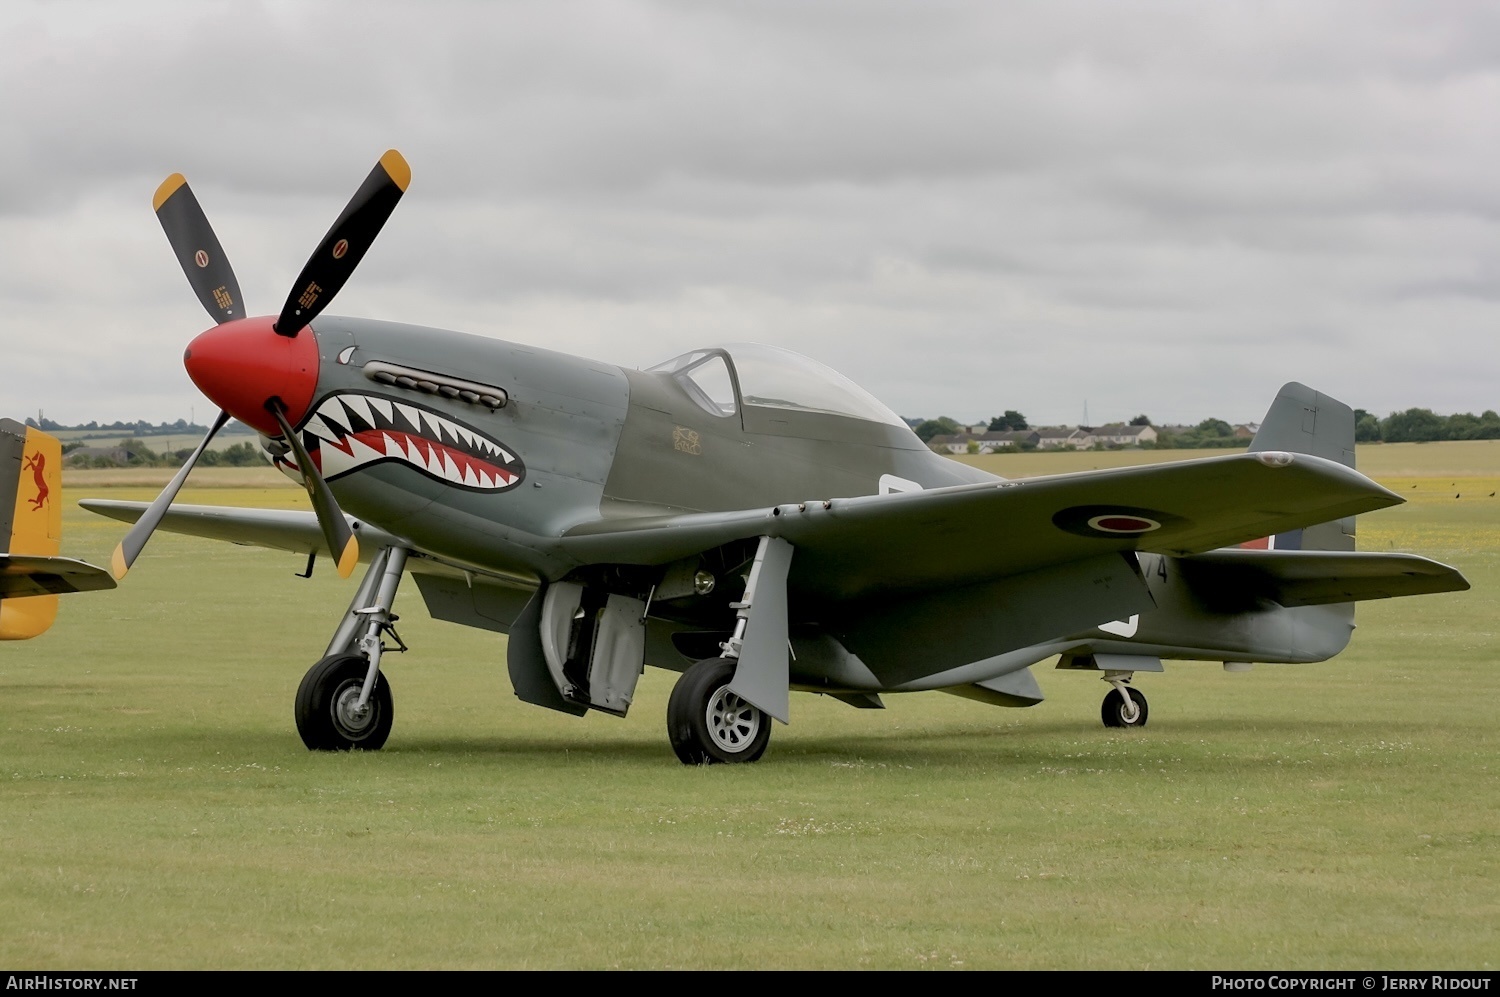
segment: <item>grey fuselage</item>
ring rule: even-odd
[[[519,482],[500,490],[458,486],[399,458],[375,459],[329,481],[346,512],[437,558],[525,586],[559,581],[588,566],[568,556],[561,538],[578,526],[605,520],[764,508],[781,504],[1001,480],[930,451],[907,427],[820,412],[747,404],[739,396],[732,415],[712,414],[669,373],[632,370],[525,345],[402,324],[323,316],[314,322],[321,367],[311,410],[334,395],[356,394],[421,409],[492,441],[511,457]],[[1342,606],[1287,609],[1273,604],[1215,606],[1213,595],[1188,585],[1174,558],[1140,554],[1141,573],[1158,607],[1112,628],[1067,634],[917,681],[851,663],[816,630],[794,628],[793,683],[806,688],[860,690],[940,688],[1015,671],[1053,654],[1093,652],[1217,660],[1321,661],[1342,649],[1352,628],[1352,608]],[[404,387],[371,379],[370,362],[499,389],[506,402],[498,408],[432,390],[433,384]],[[659,654],[650,663],[680,670],[693,659]],[[720,592],[713,611],[723,613],[733,595]],[[985,626],[983,618],[953,621],[957,628]]]

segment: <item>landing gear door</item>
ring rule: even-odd
[[[549,672],[562,696],[571,702],[620,716],[626,715],[644,664],[646,606],[642,600],[585,587],[576,583],[562,582],[547,589],[539,626],[542,645]]]

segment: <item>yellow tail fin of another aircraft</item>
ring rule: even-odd
[[[57,438],[9,419],[0,419],[0,537],[6,545],[0,556],[0,640],[30,639],[46,631],[56,618],[58,593],[115,587],[112,579],[100,568],[59,556],[62,530],[61,483],[61,447]]]

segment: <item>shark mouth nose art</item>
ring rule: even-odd
[[[424,407],[372,395],[339,392],[324,399],[297,432],[326,481],[378,463],[399,462],[445,484],[474,491],[497,492],[513,488],[523,480],[526,470],[518,457],[502,445],[479,432]],[[273,458],[277,467],[301,480],[299,472],[288,454]]]

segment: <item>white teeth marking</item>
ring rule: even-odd
[[[360,466],[385,456],[381,452],[377,451],[355,437],[350,438],[354,466]]]
[[[421,450],[416,442],[414,438],[408,437],[406,444],[406,460],[411,463],[420,466],[425,466],[425,462],[421,455]]]
[[[420,431],[420,419],[418,414],[418,410],[411,406],[400,403],[395,403],[395,408],[405,419],[413,429]]]
[[[334,439],[348,434],[348,417],[343,407],[335,399],[319,408],[317,415],[334,436]]]
[[[443,447],[448,444],[466,446],[470,451],[509,463],[517,458],[480,433],[425,410],[377,396],[348,394],[333,396],[323,402],[302,429],[316,439],[348,445],[354,452],[352,457],[337,447],[323,447],[324,473],[337,474],[381,458],[397,458],[421,468],[438,478],[471,487],[492,488],[507,486],[519,479],[514,474],[500,469],[488,471],[457,463]],[[375,448],[352,438],[352,415],[373,427],[389,424],[407,440],[383,431]],[[411,431],[401,426],[398,414],[405,420]],[[417,437],[422,437],[427,446],[419,444]],[[378,422],[373,413],[384,417]],[[295,468],[288,470],[300,477]]]
[[[304,424],[303,432],[312,434],[323,440],[332,441],[339,439],[339,435],[327,425],[319,415],[314,415]]]
[[[342,395],[341,398],[345,406],[368,425],[374,424],[366,397],[362,395]]]

